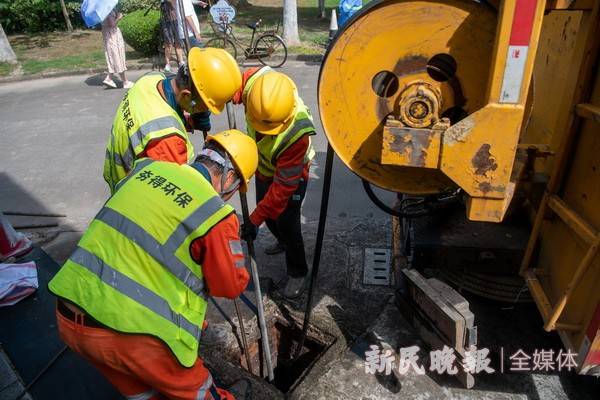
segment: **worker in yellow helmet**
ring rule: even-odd
[[[143,158],[137,160],[128,176],[119,182],[118,189],[96,216],[84,234],[74,252],[49,284],[50,291],[57,296],[57,326],[61,338],[69,347],[89,361],[128,399],[223,399],[246,398],[244,394],[249,388],[244,381],[233,384],[226,390],[216,388],[210,373],[198,356],[207,304],[209,296],[236,298],[244,291],[249,279],[239,235],[239,223],[233,207],[225,203],[237,190],[244,191],[258,164],[257,148],[253,140],[240,131],[230,130],[207,137],[207,143],[193,164],[185,165]]]
[[[265,250],[269,255],[285,250],[288,280],[282,293],[284,297],[291,299],[299,297],[305,289],[308,270],[306,260],[300,220],[302,203],[305,196],[309,175],[309,165],[315,154],[310,137],[316,133],[310,111],[299,96],[294,82],[285,74],[274,71],[268,67],[250,69],[244,73],[242,87],[234,97],[234,102],[244,103],[248,134],[256,141],[259,154],[259,164],[256,176],[256,208],[250,216],[250,221],[242,226],[243,237],[256,239],[259,226],[264,222],[277,240],[277,244]]]
[[[116,184],[127,175],[136,159],[143,157],[182,164],[189,163],[194,153],[186,130],[210,131],[210,113],[219,114],[241,85],[241,73],[234,58],[224,50],[211,48],[191,48],[186,65],[181,66],[175,77],[168,78],[162,73],[152,72],[139,79],[133,87],[126,93],[117,110],[108,142],[104,167],[104,178],[109,186],[111,193],[114,193]],[[184,111],[191,115],[186,124]]]

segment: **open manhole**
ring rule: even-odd
[[[273,362],[274,381],[270,383],[285,394],[293,391],[296,387],[306,376],[325,352],[335,343],[336,338],[313,327],[310,327],[301,352],[297,359],[292,362],[291,358],[297,347],[301,334],[301,328],[297,325],[279,318],[269,328],[269,338],[271,345],[271,355]],[[252,373],[266,379],[267,372],[260,339],[248,343]],[[245,355],[240,354],[240,365],[247,370]]]

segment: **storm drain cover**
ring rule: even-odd
[[[391,253],[390,249],[365,248],[363,283],[367,285],[375,285],[388,286],[390,283]]]

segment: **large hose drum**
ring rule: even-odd
[[[495,9],[486,4],[467,0],[421,1],[389,0],[373,3],[354,16],[330,46],[321,67],[318,89],[320,115],[328,139],[336,153],[346,165],[361,178],[383,189],[401,193],[427,195],[462,188],[469,198],[467,210],[470,220],[501,221],[515,187],[510,181],[526,96],[521,96],[514,104],[501,104],[502,100],[494,97],[496,90],[493,83],[503,76],[496,71],[503,71],[506,52],[500,61],[495,55],[506,51],[508,42],[495,38],[503,26]]]

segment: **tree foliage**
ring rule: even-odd
[[[146,10],[138,10],[124,16],[119,25],[123,35],[125,42],[137,51],[145,55],[156,55],[160,41],[159,34],[159,23],[160,13],[155,10],[151,10],[146,14]]]
[[[0,0],[0,22],[7,33],[30,33],[48,31],[61,30],[65,30],[65,21],[62,12],[59,0]],[[80,13],[81,1],[66,1],[66,9],[73,24],[78,27],[83,27],[83,23]]]
[[[148,8],[152,8],[158,10],[159,6],[159,0],[120,0],[117,6],[122,13],[127,14],[135,11],[142,10],[147,10]]]

